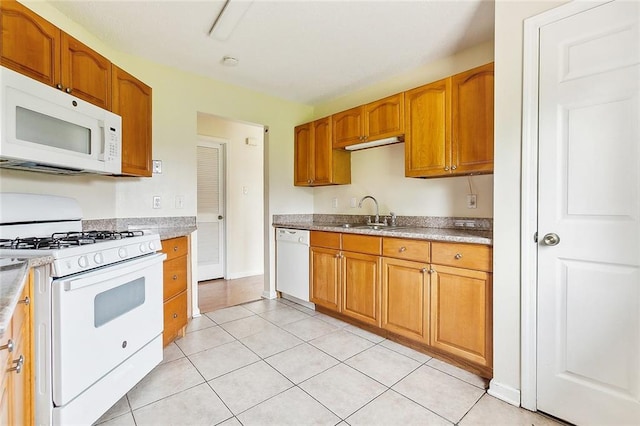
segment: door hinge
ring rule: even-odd
[[[538,241],[538,232],[535,232],[533,238],[534,242],[537,243]]]

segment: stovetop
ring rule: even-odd
[[[0,239],[0,257],[7,257],[21,259],[50,256],[54,259],[51,268],[51,277],[61,277],[111,265],[142,256],[149,255],[161,250],[161,242],[158,234],[139,231],[112,232],[108,231],[73,231],[52,234],[46,237],[34,237],[6,239]]]
[[[56,250],[90,244],[99,243],[105,241],[121,240],[127,238],[143,236],[145,234],[141,231],[126,231],[122,232],[114,231],[95,231],[75,232],[77,231],[55,233],[47,237],[22,237],[11,239],[0,239],[0,249],[23,250]]]

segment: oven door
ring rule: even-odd
[[[56,406],[64,406],[163,332],[163,289],[162,262],[166,255],[154,254],[93,271],[54,280],[52,284],[52,347],[53,399]]]

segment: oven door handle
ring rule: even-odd
[[[106,267],[98,271],[93,271],[81,278],[68,280],[64,284],[64,291],[73,291],[82,288],[103,283],[103,282],[115,279],[119,277],[134,273],[149,266],[162,262],[166,258],[166,254],[162,253],[159,253],[142,258],[133,260],[111,267]]]

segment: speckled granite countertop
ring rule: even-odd
[[[96,229],[103,230],[117,231],[138,230],[148,230],[153,232],[157,232],[162,240],[189,235],[197,229],[195,217],[190,216],[188,217],[127,218],[109,219],[83,220],[83,230],[87,231]]]
[[[19,297],[22,292],[28,276],[28,272],[31,267],[41,266],[52,262],[53,258],[49,256],[44,256],[36,258],[28,259],[0,258],[0,339],[4,336],[5,331],[17,305]]]
[[[416,239],[435,241],[492,245],[493,241],[490,219],[448,218],[398,218],[398,227],[382,227],[376,230],[364,228],[343,227],[343,223],[365,224],[361,217],[353,216],[343,216],[327,217],[327,215],[273,215],[273,227],[346,233]],[[465,227],[473,221],[474,228]]]

